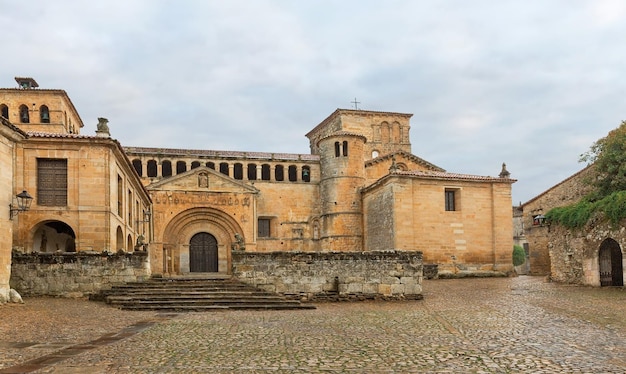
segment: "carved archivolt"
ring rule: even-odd
[[[184,244],[188,243],[191,237],[199,232],[208,232],[217,238],[220,245],[224,244],[230,247],[232,241],[234,237],[235,233],[243,233],[240,225],[229,215],[219,210],[211,208],[194,208],[182,212],[176,216],[169,222],[164,231],[163,239],[164,243],[173,244]]]

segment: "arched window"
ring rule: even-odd
[[[8,106],[4,104],[1,104],[0,107],[0,115],[5,118],[8,119],[9,117],[9,113]]]
[[[248,164],[247,167],[247,179],[250,180],[256,180],[257,178],[257,168],[256,164]]]
[[[138,176],[142,177],[142,165],[141,160],[137,159],[135,159],[131,161],[134,168],[138,175]]]
[[[319,222],[318,220],[314,220],[312,224],[313,232],[313,239],[315,240],[319,240],[320,236],[320,227]]]
[[[177,161],[176,166],[176,173],[177,175],[183,173],[187,171],[187,165],[185,161]]]
[[[290,165],[288,168],[288,180],[292,182],[296,182],[297,180],[297,167],[294,165]]]
[[[191,169],[194,169],[200,167],[200,165],[201,165],[199,161],[193,161],[191,164]]]
[[[207,167],[211,169],[215,170],[215,164],[212,162],[207,162],[206,164],[206,168]]]
[[[343,156],[346,157],[348,156],[348,143],[347,141],[343,141],[342,147],[343,149]]]
[[[50,116],[48,107],[46,105],[42,105],[39,110],[40,114],[40,122],[43,123],[50,123]]]
[[[147,163],[147,176],[151,178],[157,177],[157,162],[154,160],[149,160]]]
[[[335,157],[339,157],[340,155],[340,144],[339,142],[335,142]]]
[[[221,173],[228,176],[229,174],[229,167],[228,163],[220,163],[219,168],[220,173]]]
[[[118,225],[116,232],[116,241],[117,249],[115,250],[124,250],[124,236],[122,230],[123,229],[119,226]]]
[[[241,180],[243,180],[243,165],[240,163],[235,163],[234,166],[233,174],[234,179]]]
[[[166,160],[167,161],[162,161],[162,176],[164,177],[168,177],[172,176],[172,166],[171,162]]]
[[[284,167],[281,165],[276,165],[275,170],[275,180],[278,181],[283,181],[284,179]]]
[[[270,165],[268,164],[263,164],[261,170],[261,179],[264,180],[270,180]]]
[[[20,122],[23,123],[29,123],[29,111],[27,106],[25,105],[21,105],[19,109],[19,114]]]
[[[301,177],[302,181],[306,182],[310,182],[310,176],[311,178],[310,171],[310,167],[308,166],[303,166],[301,174]]]

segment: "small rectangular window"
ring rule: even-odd
[[[457,209],[457,190],[451,189],[446,189],[445,192],[445,210],[448,211],[456,211]]]
[[[266,218],[259,218],[258,221],[258,237],[270,237],[270,219]]]

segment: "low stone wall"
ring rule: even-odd
[[[423,270],[422,253],[417,251],[341,252],[280,252],[260,253],[232,251],[233,275],[242,281],[268,291],[280,293],[287,297],[307,301],[327,301],[382,299],[421,299]]]
[[[436,264],[424,264],[423,267],[423,277],[426,279],[437,279],[438,277],[438,265]]]
[[[13,253],[12,260],[10,286],[24,296],[42,296],[83,297],[97,292],[103,288],[107,288],[114,284],[144,280],[150,276],[150,269],[147,252],[119,253],[121,254],[75,252],[73,253],[33,253],[23,254]]]

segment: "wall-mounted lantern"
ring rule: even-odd
[[[533,226],[544,226],[546,222],[546,217],[542,214],[537,215],[533,216]]]
[[[29,210],[32,203],[33,197],[25,190],[20,193],[16,195],[17,203],[17,207],[14,206],[13,203],[9,204],[10,212],[10,221],[21,212]]]
[[[143,217],[143,222],[150,222],[151,214],[152,214],[150,210],[148,209],[149,210],[144,210],[143,213],[144,219]]]

